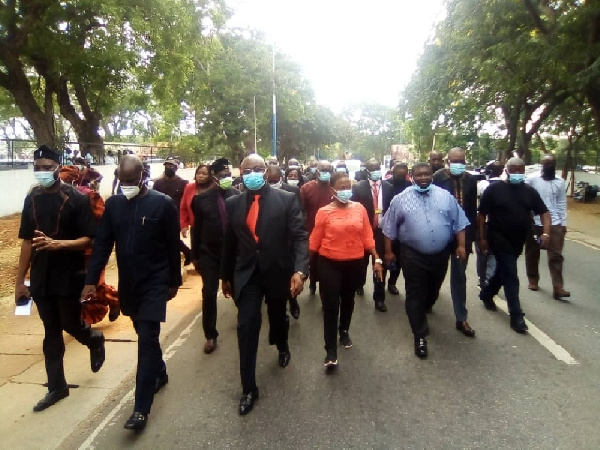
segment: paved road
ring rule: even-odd
[[[212,356],[202,354],[203,337],[200,320],[174,346],[168,363],[170,383],[156,398],[147,429],[138,436],[121,428],[132,409],[131,398],[109,402],[84,431],[73,435],[64,445],[69,448],[225,448],[600,448],[600,383],[600,299],[598,293],[600,252],[577,243],[567,242],[565,278],[572,293],[571,302],[553,301],[546,267],[542,268],[541,292],[523,292],[523,307],[529,319],[580,363],[572,366],[558,360],[532,336],[523,336],[511,331],[506,313],[485,311],[477,299],[473,260],[470,265],[469,296],[470,321],[478,336],[472,340],[455,331],[448,283],[444,288],[431,316],[430,357],[422,362],[413,355],[412,340],[402,298],[388,297],[388,314],[375,312],[369,294],[357,300],[351,332],[354,348],[338,350],[340,364],[336,372],[328,376],[323,368],[322,324],[319,299],[303,294],[300,299],[302,310],[300,321],[291,323],[290,338],[292,361],[287,369],[278,368],[276,349],[268,346],[263,325],[257,373],[261,396],[253,412],[242,418],[236,413],[240,393],[235,332],[235,308],[228,299],[219,300],[220,347]]]

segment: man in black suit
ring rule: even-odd
[[[369,179],[361,181],[353,186],[352,200],[361,203],[365,208],[374,231],[374,235],[377,253],[380,254],[385,253],[385,244],[383,232],[378,226],[380,218],[382,217],[383,207],[387,200],[391,203],[392,189],[391,184],[382,181],[381,165],[376,159],[372,158],[366,162],[366,169]],[[386,270],[384,267],[382,279],[373,276],[374,288],[373,298],[375,303],[375,308],[379,311],[386,312],[387,308],[385,304],[385,284]],[[365,268],[362,283],[364,285],[366,281],[366,273],[369,260],[368,255],[365,259]]]
[[[286,299],[288,295],[297,296],[301,292],[308,273],[308,238],[300,205],[295,196],[280,189],[273,189],[266,181],[266,163],[258,154],[252,154],[243,160],[240,170],[246,190],[243,194],[226,199],[226,207],[229,220],[226,228],[221,265],[222,290],[226,297],[232,296],[238,309],[238,325],[237,329],[240,358],[240,370],[243,392],[239,406],[240,415],[250,413],[258,396],[255,375],[258,342],[262,319],[261,308],[263,296],[266,302],[270,328],[269,333],[269,344],[277,346],[279,353],[279,366],[286,367],[289,363],[291,356],[288,344],[288,318],[286,314]]]
[[[279,189],[289,192],[295,195],[300,204],[300,190],[298,187],[289,185],[283,182],[282,171],[279,166],[271,165],[267,167],[266,173],[267,181],[272,188]],[[290,295],[288,296],[290,313],[295,320],[299,319],[300,311],[300,307],[296,297]]]

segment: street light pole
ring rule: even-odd
[[[275,44],[273,44],[272,61],[272,69],[273,81],[272,86],[273,94],[272,117],[272,153],[271,151],[272,156],[277,157],[277,130],[276,107],[275,80]]]

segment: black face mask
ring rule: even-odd
[[[166,177],[173,177],[175,174],[175,169],[170,168],[166,168],[164,172]]]
[[[555,178],[555,174],[556,170],[555,166],[544,166],[542,169],[542,178],[546,180],[552,180]]]

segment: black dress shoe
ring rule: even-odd
[[[529,328],[524,320],[524,314],[511,314],[510,317],[510,325],[512,329],[518,333],[525,334]]]
[[[166,373],[166,370],[160,373],[156,380],[155,387],[155,394],[157,393],[168,383],[169,379],[167,372]]]
[[[290,313],[293,318],[297,320],[298,320],[300,313],[300,307],[297,298],[293,298],[289,300],[290,308]]]
[[[474,337],[475,335],[475,330],[471,328],[467,321],[461,322],[457,321],[456,324],[456,328],[457,330],[462,332],[465,336],[470,337]]]
[[[388,285],[388,292],[393,295],[396,296],[400,295],[400,293],[397,287],[393,285]]]
[[[148,419],[148,415],[138,412],[134,412],[126,422],[124,425],[124,429],[140,431],[143,430],[146,426]]]
[[[363,296],[364,294],[364,288],[362,287],[360,287],[356,289],[356,294],[360,296]]]
[[[239,414],[244,415],[248,414],[253,408],[254,404],[259,397],[259,392],[257,387],[253,390],[246,394],[243,394],[240,400],[239,407]]]
[[[43,399],[38,402],[33,408],[33,412],[39,412],[44,410],[58,402],[60,400],[68,396],[69,396],[69,387],[64,387],[64,388],[51,391],[46,394]]]
[[[98,340],[98,342],[95,346],[90,348],[90,355],[91,369],[94,373],[98,372],[101,368],[105,360],[105,339],[103,335]]]
[[[280,367],[284,368],[288,366],[290,362],[291,356],[289,349],[288,350],[280,351],[279,352],[278,362]]]
[[[427,343],[426,339],[422,338],[421,339],[417,339],[414,341],[414,345],[415,355],[422,359],[427,357],[428,353],[427,347]]]
[[[483,303],[485,308],[491,311],[497,311],[497,307],[493,299],[481,299]]]
[[[384,302],[385,301],[375,301],[375,309],[376,309],[381,312],[387,312],[387,308]]]

